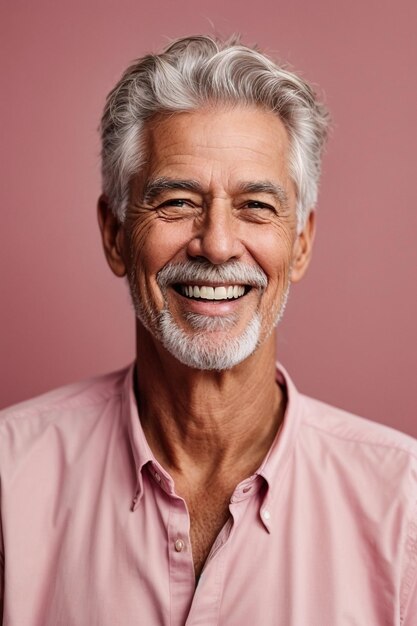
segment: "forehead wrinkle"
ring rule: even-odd
[[[213,151],[217,152],[220,151],[228,153],[239,151],[256,155],[264,158],[271,159],[272,157],[268,150],[261,147],[257,148],[244,143],[239,143],[235,145],[223,145],[203,143],[198,143],[196,142],[191,145],[191,150],[196,149],[203,151]],[[285,157],[281,154],[282,150],[280,148],[280,153],[278,156],[278,158],[283,158]],[[192,158],[195,156],[190,151],[189,157]],[[274,155],[273,159],[277,158],[278,155]]]

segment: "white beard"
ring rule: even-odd
[[[260,342],[262,326],[262,317],[259,311],[255,313],[242,333],[236,337],[231,336],[231,332],[238,322],[238,316],[209,316],[193,313],[187,313],[184,317],[191,329],[190,331],[183,330],[173,318],[165,298],[165,308],[158,314],[152,314],[140,299],[137,289],[136,274],[133,270],[129,277],[129,285],[136,316],[148,331],[179,361],[189,367],[201,370],[212,370],[221,371],[233,368],[254,353]],[[289,294],[290,282],[287,287],[281,299],[280,306],[270,327],[266,329],[264,339],[268,337],[282,318]]]
[[[220,371],[230,369],[251,355],[258,346],[261,326],[260,314],[256,313],[250,321],[241,335],[237,337],[231,337],[226,329],[218,330],[208,330],[216,326],[216,320],[220,327],[225,325],[223,318],[215,318],[201,315],[199,322],[200,330],[187,333],[176,324],[169,310],[165,308],[159,316],[159,328],[161,340],[165,348],[182,363],[192,368],[203,370],[215,370]],[[206,324],[207,329],[203,330]]]

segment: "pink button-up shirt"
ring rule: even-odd
[[[236,486],[230,505],[230,519],[217,537],[196,588],[189,534],[189,517],[185,501],[176,495],[174,481],[153,456],[143,434],[132,389],[132,367],[124,371],[62,388],[3,412],[0,419],[1,551],[3,625],[12,626],[253,626],[417,626],[417,443],[407,436],[300,395],[284,371],[277,371],[278,383],[287,385],[288,401],[283,428],[258,471]]]

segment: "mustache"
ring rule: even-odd
[[[235,283],[248,285],[262,289],[266,288],[268,281],[266,274],[259,266],[242,263],[238,261],[232,261],[222,264],[214,265],[207,261],[189,261],[180,263],[169,263],[162,268],[157,274],[157,283],[162,290],[171,284],[198,281],[204,282]]]

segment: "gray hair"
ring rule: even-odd
[[[241,45],[238,40],[218,41],[206,36],[196,36],[176,40],[159,55],[148,55],[134,62],[125,72],[107,98],[101,124],[102,148],[102,170],[103,190],[115,215],[124,222],[129,199],[129,188],[132,178],[146,162],[145,123],[157,114],[193,111],[208,105],[252,105],[274,112],[283,122],[288,132],[290,143],[289,168],[297,193],[297,215],[299,227],[303,225],[307,216],[316,203],[321,165],[321,157],[328,130],[329,116],[323,104],[318,101],[312,88],[306,81],[284,67],[279,66],[258,50]]]

